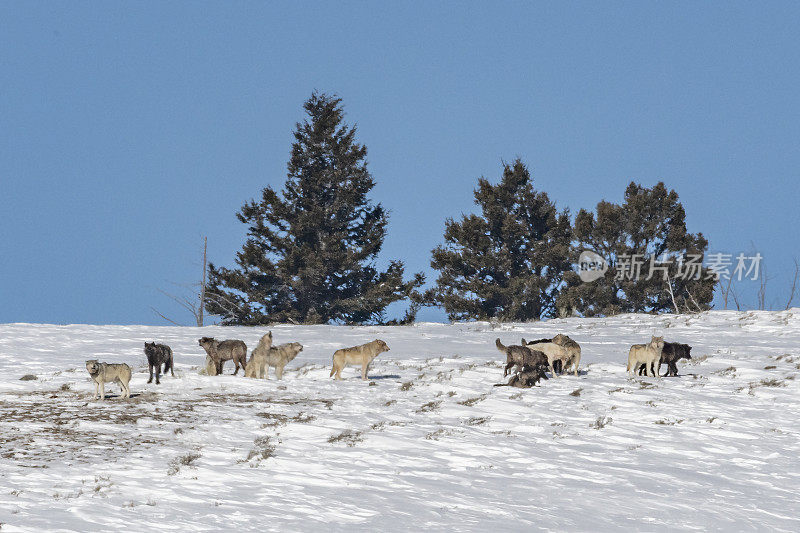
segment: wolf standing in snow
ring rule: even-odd
[[[116,382],[120,387],[124,398],[130,398],[130,392],[129,383],[132,374],[131,369],[127,364],[111,364],[94,360],[86,360],[86,366],[87,370],[95,385],[95,393],[92,399],[97,399],[99,390],[99,395],[101,399],[105,399],[105,383]]]
[[[646,344],[636,344],[631,346],[628,359],[627,372],[635,374],[640,365],[645,365],[645,376],[649,371],[651,375],[658,376],[657,368],[660,366],[664,342],[663,337],[658,337],[652,336],[650,342]]]
[[[332,378],[335,374],[335,379],[341,380],[341,370],[348,364],[360,364],[362,368],[362,380],[367,380],[367,373],[369,364],[381,353],[390,350],[387,344],[381,340],[377,339],[373,341],[362,345],[337,350],[333,355],[332,362],[332,370],[330,374]]]
[[[163,344],[150,343],[144,342],[144,352],[147,357],[150,377],[147,383],[152,383],[155,369],[155,374],[156,384],[160,384],[161,366],[163,364],[163,371],[164,375],[169,370],[174,378],[174,366],[173,353],[170,347]]]
[[[543,375],[546,369],[550,367],[546,354],[541,351],[532,349],[526,346],[513,345],[507,346],[503,345],[498,337],[495,344],[499,351],[506,354],[507,362],[504,371],[504,377],[507,376],[512,367],[516,365],[518,370],[522,371],[526,368],[533,369]]]
[[[271,331],[262,336],[256,348],[253,349],[250,359],[247,363],[245,369],[245,377],[256,378],[266,378],[266,368],[268,361],[269,352],[272,346],[273,339]]]
[[[660,364],[667,364],[668,369],[664,377],[671,376],[678,376],[677,363],[680,359],[692,360],[690,354],[692,347],[686,344],[668,342],[664,342]],[[639,375],[642,375],[646,370],[643,365],[639,367]],[[656,370],[654,371],[660,373],[660,365]]]
[[[565,334],[558,334],[551,339],[542,339],[526,342],[524,338],[522,340],[522,345],[544,352],[547,356],[551,371],[555,376],[557,369],[564,373],[571,367],[574,375],[578,376],[578,368],[581,356],[581,350],[579,344]]]
[[[278,380],[282,379],[284,367],[295,358],[303,349],[302,343],[293,342],[270,347],[266,369],[265,378],[268,379],[268,372],[270,366],[275,368],[275,372]]]
[[[237,375],[240,367],[245,370],[247,359],[247,348],[244,342],[240,340],[229,340],[219,341],[211,337],[202,337],[199,341],[199,345],[202,346],[214,364],[217,375],[222,374],[223,365],[225,361],[233,360],[235,365],[235,370],[233,375]]]

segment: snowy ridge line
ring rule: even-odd
[[[0,523],[3,531],[94,531],[132,527],[137,530],[197,529],[402,531],[410,528],[515,531],[532,528],[576,531],[639,530],[798,530],[800,470],[797,458],[800,447],[800,308],[777,312],[714,311],[695,315],[623,315],[611,318],[565,319],[527,324],[420,324],[404,327],[282,326],[268,328],[0,325]],[[258,380],[227,374],[211,378],[197,373],[206,356],[196,340],[203,335],[243,339],[250,350],[268,329],[279,343],[299,341],[306,348],[286,369],[283,380]],[[529,390],[500,387],[505,360],[493,345],[498,336],[506,343],[550,336],[565,333],[582,345],[581,373],[543,381]],[[693,346],[691,361],[680,361],[678,378],[629,377],[625,371],[628,346],[647,341],[652,333]],[[378,338],[392,347],[373,362],[368,383],[360,380],[358,367],[347,367],[340,383],[329,378],[332,351]],[[92,359],[132,364],[131,400],[120,400],[116,385],[108,385],[106,402],[90,401],[94,390],[82,362]],[[143,342],[168,343],[175,353],[176,377],[162,376],[162,385],[148,384]],[[38,379],[20,381],[28,373]]]

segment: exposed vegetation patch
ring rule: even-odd
[[[174,475],[178,473],[183,466],[191,466],[195,461],[202,456],[198,453],[193,452],[179,457],[171,461],[167,473],[169,475]]]
[[[600,416],[590,425],[591,428],[596,429],[601,429],[610,424],[614,420],[610,417]]]
[[[457,403],[461,405],[468,406],[472,406],[476,404],[481,401],[485,400],[488,396],[488,394],[483,394],[476,397],[471,398],[458,402]]]
[[[329,437],[327,441],[329,443],[336,443],[343,442],[349,447],[353,447],[358,443],[363,441],[364,439],[361,431],[350,430],[346,430],[339,434]]]
[[[440,401],[432,401],[422,405],[418,410],[417,408],[417,412],[421,413],[426,412],[430,412],[435,410],[439,407],[442,402]]]

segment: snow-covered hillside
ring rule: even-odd
[[[800,308],[784,312],[715,312],[688,316],[625,315],[606,319],[567,319],[528,324],[423,324],[407,327],[271,327],[276,343],[300,341],[306,348],[288,367],[284,381],[259,381],[232,375],[233,365],[227,362],[224,377],[207,377],[197,373],[205,354],[196,341],[201,335],[243,339],[251,349],[266,328],[0,325],[0,530],[118,530],[129,524],[132,531],[179,530],[483,530],[517,531],[525,529],[603,531],[621,528],[650,531],[685,529],[799,531],[800,519]],[[529,390],[501,387],[503,356],[493,346],[498,336],[507,344],[564,332],[582,345],[581,375],[547,380]],[[652,333],[692,345],[693,361],[679,363],[679,378],[630,378],[624,373],[629,345],[647,341]],[[133,364],[132,399],[120,400],[116,384],[105,402],[90,400],[94,390],[84,367],[84,359]],[[379,338],[392,348],[373,363],[370,382],[361,382],[358,368],[348,367],[339,383],[329,378],[332,351]],[[177,375],[148,386],[143,342],[153,340],[169,344],[175,352]]]

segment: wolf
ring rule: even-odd
[[[229,340],[219,341],[211,337],[202,337],[199,341],[199,345],[202,346],[215,365],[216,375],[222,374],[224,361],[233,360],[235,365],[235,370],[233,375],[237,375],[240,367],[245,370],[247,359],[247,348],[244,342],[240,340]]]
[[[552,342],[561,346],[567,351],[568,358],[562,370],[566,372],[571,366],[576,376],[578,375],[578,369],[581,357],[581,348],[579,344],[568,336],[563,334],[558,334],[552,338]]]
[[[382,352],[390,351],[388,345],[382,340],[377,339],[368,343],[353,347],[341,349],[334,352],[332,359],[332,369],[329,377],[335,376],[335,380],[341,380],[341,370],[348,364],[361,364],[362,370],[362,380],[367,380],[367,373],[369,364]]]
[[[507,346],[503,345],[499,338],[495,342],[497,348],[500,352],[505,353],[507,358],[507,363],[504,369],[504,377],[508,375],[510,369],[516,365],[521,372],[526,366],[544,375],[545,370],[549,368],[548,358],[544,353],[538,350],[534,350],[526,346],[511,345]]]
[[[265,376],[268,380],[268,371],[270,366],[275,368],[276,376],[278,380],[282,379],[284,367],[295,358],[303,350],[303,346],[298,342],[292,342],[270,347]]]
[[[664,342],[663,337],[658,337],[652,336],[650,342],[646,344],[638,344],[632,345],[629,351],[627,370],[630,373],[635,373],[641,363],[645,366],[645,375],[649,372],[656,377],[660,374],[656,371],[660,366]]]
[[[691,360],[691,356],[690,354],[692,347],[686,344],[665,342],[662,352],[662,357],[659,366],[656,370],[656,372],[660,373],[660,364],[666,364],[668,368],[665,377],[678,375],[677,366],[676,367],[678,361],[683,358]],[[639,375],[646,371],[644,365],[639,367]]]
[[[245,377],[256,378],[266,378],[266,369],[270,349],[271,349],[273,340],[271,331],[262,336],[256,348],[253,349],[250,359],[247,363],[245,369]]]
[[[170,347],[163,344],[150,343],[144,342],[144,352],[147,357],[150,377],[147,383],[152,383],[155,367],[155,374],[156,384],[160,384],[161,366],[163,364],[163,371],[164,375],[169,370],[174,378],[174,366],[173,353]]]
[[[105,383],[116,382],[120,387],[124,398],[130,398],[130,392],[129,383],[132,373],[131,368],[126,364],[120,364],[100,362],[97,360],[86,360],[86,368],[95,385],[95,392],[93,399],[98,399],[98,391],[101,399],[105,400]]]
[[[546,353],[551,364],[551,371],[555,372],[566,372],[571,366],[574,375],[578,376],[578,371],[581,355],[581,349],[579,344],[565,334],[558,334],[551,339],[542,339],[526,342],[524,338],[522,340],[522,346],[530,346],[546,344],[555,344],[563,348],[563,351],[546,347],[542,349],[538,347],[534,348]]]
[[[565,348],[552,342],[543,342],[525,343],[525,339],[522,339],[522,345],[527,346],[544,353],[547,357],[549,369],[551,373],[554,377],[558,375],[555,368],[555,363],[559,362],[562,372],[566,367],[566,363],[569,359],[569,354]]]
[[[521,370],[513,374],[507,383],[495,384],[495,387],[507,386],[519,388],[529,388],[534,386],[542,378],[547,379],[546,374],[542,371],[540,369],[528,366],[523,366]]]

